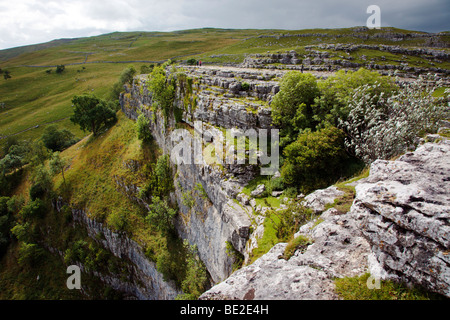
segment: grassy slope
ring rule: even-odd
[[[146,33],[142,32],[124,33],[115,33],[95,37],[78,39],[35,51],[20,53],[27,50],[17,50],[16,55],[5,61],[0,62],[0,68],[11,72],[12,78],[8,80],[0,79],[0,103],[4,103],[5,107],[0,110],[0,136],[6,136],[18,133],[29,128],[34,129],[18,134],[19,139],[33,139],[41,135],[47,123],[56,120],[59,127],[69,128],[79,139],[85,135],[66,119],[72,114],[71,99],[74,95],[89,92],[104,98],[108,97],[110,89],[128,63],[91,63],[107,61],[118,62],[143,60],[148,61],[159,61],[175,57],[213,50],[232,44],[245,35],[245,31],[225,31],[209,29],[202,29],[184,32],[164,33]],[[65,63],[66,69],[62,75],[55,74],[55,69],[46,66],[53,66]],[[142,65],[149,63],[133,63],[138,71]],[[72,63],[81,63],[86,60],[87,64],[82,65],[66,65]],[[51,74],[45,73],[49,69],[53,70]],[[32,65],[42,67],[24,67]]]

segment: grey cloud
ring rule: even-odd
[[[435,32],[450,30],[448,15],[450,11],[450,0],[340,0],[318,0],[314,1],[294,0],[193,0],[189,1],[179,0],[111,0],[107,1],[73,0],[52,1],[46,0],[27,2],[17,0],[13,2],[1,4],[0,19],[0,48],[49,41],[56,38],[69,37],[78,37],[114,31],[165,31],[204,27],[280,29],[337,28],[364,25],[369,15],[365,11],[370,4],[378,4],[381,9],[382,26],[392,26],[405,29]],[[15,18],[8,23],[1,21],[11,17]],[[21,11],[17,10],[17,4],[20,4]]]

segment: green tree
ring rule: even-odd
[[[4,70],[3,72],[3,76],[5,80],[7,80],[11,78],[12,76],[11,77],[11,72],[8,70]]]
[[[157,197],[153,197],[152,202],[149,206],[149,211],[146,220],[164,234],[167,234],[174,229],[173,220],[177,213],[174,209],[170,207],[166,201]]]
[[[114,110],[114,103],[106,101],[89,94],[76,95],[72,100],[74,108],[74,114],[70,118],[71,121],[79,125],[81,129],[85,131],[90,130],[93,134],[95,136],[105,127],[109,126],[117,120],[116,114]]]
[[[281,136],[293,138],[301,129],[310,128],[315,126],[312,107],[315,98],[320,95],[316,79],[313,75],[294,71],[290,71],[284,75],[280,83],[280,91],[274,97],[271,104],[272,110],[272,114],[273,124],[281,128]]]
[[[31,266],[34,266],[39,263],[44,254],[44,250],[37,245],[38,244],[22,242],[19,247],[19,257],[18,259],[19,265],[25,265],[27,264]]]
[[[51,159],[50,158],[49,166],[51,173],[54,174],[61,173],[63,180],[63,181],[65,185],[65,180],[64,173],[65,169],[67,166],[67,160],[62,158],[61,157],[59,152],[54,152]]]
[[[148,119],[145,115],[141,113],[138,117],[136,123],[136,129],[138,137],[138,139],[142,140],[143,142],[147,143],[152,140],[152,136],[151,132],[150,127],[149,128],[150,123]]]
[[[378,72],[361,68],[357,71],[350,71],[340,70],[330,77],[323,81],[318,81],[318,86],[321,92],[320,97],[316,97],[314,107],[314,120],[323,126],[326,123],[337,126],[340,120],[345,120],[350,110],[349,103],[351,103],[353,94],[356,89],[364,85],[369,85],[371,89],[370,94],[375,97],[380,97],[382,94],[387,96],[397,91],[398,87],[390,77],[380,75]]]
[[[152,99],[153,105],[162,111],[166,121],[172,110],[174,98],[175,98],[175,87],[171,77],[166,77],[164,66],[155,67],[149,77],[148,84],[149,89],[152,94]]]
[[[76,142],[73,135],[70,131],[66,129],[59,130],[56,125],[49,125],[45,130],[41,138],[45,146],[49,149],[53,151],[61,151]]]
[[[41,164],[34,168],[31,178],[32,184],[29,191],[31,199],[43,198],[47,194],[51,191],[53,186],[53,182],[50,174],[48,170],[45,165]]]
[[[56,73],[59,74],[63,73],[65,69],[65,66],[63,65],[57,65],[56,69]]]
[[[13,218],[12,213],[9,209],[7,204],[10,199],[9,197],[0,197],[0,258],[1,258],[10,242],[10,231]]]
[[[183,245],[187,253],[186,258],[186,273],[181,285],[184,295],[177,296],[176,300],[194,300],[198,299],[201,294],[205,291],[208,278],[206,268],[204,264],[200,259],[198,255],[197,245],[190,245],[188,241],[184,239]]]
[[[302,192],[306,193],[318,188],[325,187],[334,182],[343,174],[345,166],[349,159],[344,147],[344,140],[345,136],[343,132],[335,127],[330,126],[314,132],[308,129],[298,136],[296,140],[287,146],[284,150],[285,161],[281,169],[281,175],[285,184],[299,187]]]
[[[120,94],[123,90],[124,85],[126,84],[131,85],[134,77],[135,76],[137,72],[134,66],[129,66],[120,73],[119,79],[113,86],[111,90],[110,99],[114,100],[115,101],[119,99]]]

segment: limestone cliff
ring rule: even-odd
[[[448,182],[450,175],[449,157],[450,153],[450,143],[446,139],[438,143],[428,143],[394,161],[377,160],[371,165],[369,177],[359,181],[356,187],[356,197],[350,211],[344,214],[334,209],[327,210],[318,219],[303,226],[295,236],[306,235],[312,240],[308,247],[298,251],[288,260],[283,259],[286,243],[279,243],[254,263],[237,271],[225,281],[205,292],[199,299],[340,299],[334,289],[333,278],[358,276],[368,272],[375,278],[394,280],[421,286],[431,291],[450,297],[449,284],[450,261],[448,257],[450,236],[450,191]],[[328,203],[333,201],[324,190],[319,190],[308,197],[326,199]]]
[[[222,166],[208,163],[203,158],[199,164],[191,153],[189,163],[176,166],[174,199],[180,210],[175,226],[180,236],[197,245],[200,257],[205,264],[214,283],[224,280],[231,274],[233,259],[226,252],[227,243],[231,243],[238,252],[244,255],[252,223],[252,209],[244,207],[234,200],[242,188],[255,174],[256,166],[247,166],[234,163],[227,163]],[[188,75],[196,79],[194,86],[196,102],[184,105],[185,93],[178,88],[175,103],[183,111],[183,121],[191,131],[195,131],[194,121],[201,121],[203,126],[216,138],[223,134],[222,129],[236,128],[245,130],[251,128],[271,128],[271,118],[266,103],[278,90],[277,83],[258,79],[254,72],[234,74],[220,70],[205,70],[204,74],[193,69],[188,71]],[[136,77],[133,84],[121,97],[122,110],[129,118],[136,119],[140,111],[149,119],[153,137],[166,154],[170,154],[176,144],[171,140],[171,133],[176,126],[175,117],[169,117],[166,124],[160,112],[151,109],[152,97],[148,90],[145,75]],[[249,82],[249,88],[244,91],[239,87],[242,83],[237,76]],[[188,205],[182,198],[191,197],[195,201]],[[205,139],[213,138],[199,135],[200,143]],[[200,187],[205,193],[203,197],[197,192]]]

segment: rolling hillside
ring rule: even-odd
[[[207,63],[236,64],[242,63],[248,54],[275,52],[295,50],[300,54],[305,52],[305,46],[339,43],[344,44],[379,44],[406,47],[426,47],[430,45],[430,36],[424,33],[390,28],[379,30],[361,30],[357,28],[341,29],[320,29],[295,31],[281,30],[239,30],[207,28],[172,32],[119,32],[86,38],[56,40],[48,43],[4,50],[0,51],[0,69],[10,71],[12,78],[7,80],[0,79],[0,139],[13,135],[21,139],[33,139],[41,135],[46,125],[55,123],[62,128],[67,128],[80,138],[85,135],[67,119],[71,114],[71,98],[76,94],[89,92],[104,98],[109,97],[110,89],[124,68],[131,64],[139,71],[141,66],[164,61],[168,59],[183,60],[194,57]],[[360,50],[352,53],[351,59],[359,61],[362,56],[379,61],[381,54],[372,50]],[[443,48],[435,48],[448,53],[449,39],[448,33],[442,33],[432,38]],[[398,65],[402,59],[407,59],[405,55],[387,53],[382,58]],[[430,66],[426,59],[419,57],[409,57],[408,62],[414,66]],[[65,65],[65,71],[61,74],[55,74],[56,65]],[[448,61],[440,64],[449,69]]]

